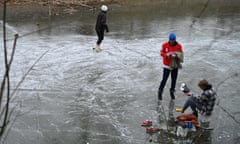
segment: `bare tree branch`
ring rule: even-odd
[[[9,74],[11,65],[14,57],[16,47],[17,37],[18,39],[18,34],[15,34],[14,45],[13,43],[13,48],[9,62],[8,61],[8,56],[6,40],[6,5],[8,1],[9,0],[4,0],[3,17],[3,35],[4,47],[5,69],[5,73],[3,77],[3,80],[1,84],[0,99],[0,112],[3,113],[4,113],[3,122],[2,119],[2,115],[0,115],[0,120],[2,123],[0,132],[0,136],[2,135],[4,131],[7,124],[8,116],[9,112],[10,94],[10,79]],[[7,80],[7,94],[6,92],[7,98],[6,105],[4,106],[5,108],[6,109],[2,110],[1,109],[2,100],[5,89],[6,82]]]

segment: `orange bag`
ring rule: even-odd
[[[192,122],[195,126],[199,126],[199,124],[198,120],[196,116],[192,114],[182,114],[176,118],[178,120],[176,121],[188,122]]]

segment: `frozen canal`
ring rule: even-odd
[[[183,68],[179,73],[177,87],[183,82],[187,83],[196,94],[201,92],[197,86],[198,81],[203,78],[208,79],[217,90],[218,98],[211,124],[214,130],[201,132],[188,138],[178,138],[162,132],[154,139],[159,139],[157,143],[164,144],[168,143],[179,144],[191,143],[198,144],[235,144],[240,143],[240,62],[240,0],[192,0],[182,1],[164,0],[160,2],[142,5],[138,4],[130,5],[112,5],[108,14],[108,24],[111,32],[106,35],[102,46],[104,50],[99,53],[93,52],[92,48],[95,44],[97,38],[94,31],[94,26],[97,12],[87,11],[77,13],[73,15],[59,16],[49,18],[36,14],[24,15],[13,13],[8,18],[7,32],[10,40],[16,32],[20,35],[17,44],[16,52],[11,70],[11,89],[13,93],[11,101],[11,115],[9,124],[0,142],[2,144],[140,144],[149,143],[144,128],[140,127],[141,122],[147,119],[153,120],[156,125],[165,126],[157,121],[157,91],[162,75],[162,58],[158,55],[162,42],[167,41],[169,32],[175,32],[178,40],[183,46],[185,57]],[[170,78],[164,91],[163,104],[165,112],[168,118],[170,97],[168,91],[170,82]],[[176,107],[182,106],[187,98],[177,89],[175,103]],[[3,48],[1,45],[1,67],[0,72],[3,73]],[[14,41],[8,40],[9,52]],[[174,113],[175,117],[179,113]]]

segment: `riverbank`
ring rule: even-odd
[[[149,3],[150,1],[148,0],[68,0],[70,1],[62,0],[13,0],[8,2],[7,3],[8,9],[14,9],[14,11],[10,10],[8,12],[9,15],[16,15],[20,14],[27,15],[31,15],[31,13],[39,13],[46,14],[50,16],[66,14],[71,14],[84,10],[96,10],[98,9],[100,5],[104,4],[108,5],[112,4],[116,4],[137,3]],[[159,0],[150,0],[152,1],[150,2],[157,1]]]
[[[99,4],[106,3],[104,4],[111,3],[118,3],[125,2],[123,3],[130,2],[149,2],[149,0],[68,0],[70,1],[62,0],[13,0],[8,2],[9,5],[21,5],[36,4],[45,5],[49,4],[60,5],[86,5]],[[150,0],[152,1],[154,0]]]

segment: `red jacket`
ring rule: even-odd
[[[169,67],[171,63],[172,58],[169,56],[166,55],[168,54],[178,52],[179,52],[183,53],[181,44],[177,42],[176,43],[174,46],[171,46],[169,42],[165,42],[166,43],[163,43],[161,51],[160,49],[160,54],[163,58],[163,63],[165,67]]]

